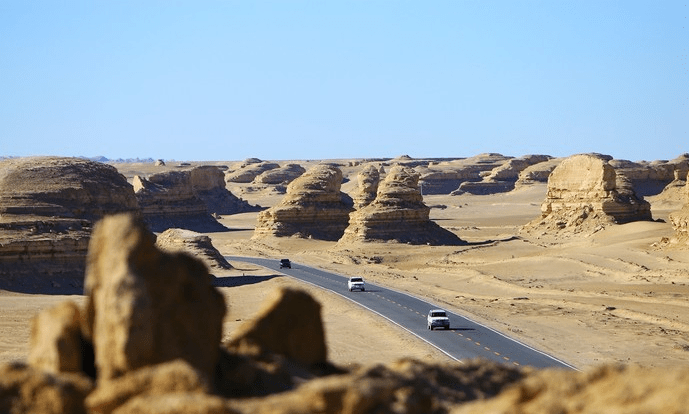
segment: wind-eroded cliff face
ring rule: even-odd
[[[610,158],[596,154],[580,154],[565,159],[553,170],[549,177],[546,198],[541,207],[542,216],[525,226],[525,230],[540,229],[546,231],[557,231],[565,229],[572,232],[593,231],[605,225],[652,219],[649,203],[636,195],[630,182],[624,176],[618,175],[613,167],[608,162]]]
[[[269,209],[259,213],[253,237],[258,238],[268,236],[291,236],[296,235],[334,241],[339,239],[347,226],[350,211],[352,211],[352,200],[344,193],[340,191],[343,177],[342,171],[337,166],[326,164],[320,164],[315,166],[289,184],[285,197],[276,205]]]
[[[670,213],[669,217],[677,238],[682,243],[689,244],[689,180],[687,178],[684,191],[686,203],[681,210]]]
[[[122,175],[112,166],[77,158],[57,157],[28,157],[0,161],[0,285],[12,290],[40,292],[46,289],[55,289],[59,291],[80,291],[84,272],[84,260],[93,222],[109,214],[120,212],[138,212],[138,205],[132,187]]]
[[[146,178],[135,176],[133,180],[135,192],[141,208],[143,218],[154,231],[163,231],[169,228],[184,228],[200,232],[211,231],[222,231],[227,230],[210,214],[231,214],[246,211],[251,211],[257,209],[234,195],[225,188],[224,173],[218,168],[214,166],[201,166],[189,170],[168,172],[153,174]]]
[[[413,169],[396,165],[388,173],[383,181],[379,185],[375,200],[350,215],[349,225],[339,243],[362,241],[395,241],[416,244],[449,245],[463,244],[462,240],[455,234],[441,227],[429,219],[430,208],[425,205],[418,186],[419,174]]]

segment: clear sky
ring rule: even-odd
[[[269,160],[387,157],[465,157],[491,151],[514,156],[537,154],[564,156],[584,152],[598,152],[629,160],[671,159],[689,150],[689,5],[689,0],[465,1],[460,0],[244,1],[82,1],[0,0],[0,156],[52,155],[191,160],[238,160],[253,157]]]

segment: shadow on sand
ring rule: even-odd
[[[216,277],[213,282],[213,286],[218,287],[234,287],[259,283],[269,280],[276,277],[281,277],[281,275],[255,276],[238,276]]]

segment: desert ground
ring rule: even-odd
[[[406,291],[489,326],[581,369],[604,363],[618,362],[653,367],[689,365],[689,302],[689,247],[666,247],[659,241],[674,236],[667,214],[681,208],[682,203],[657,196],[645,198],[651,203],[654,222],[638,222],[613,226],[588,236],[558,236],[520,232],[522,226],[540,215],[540,206],[547,188],[542,183],[505,193],[490,195],[424,195],[432,219],[467,242],[461,246],[424,246],[395,243],[346,244],[293,237],[252,240],[252,234],[258,212],[227,215],[218,219],[230,231],[209,233],[215,247],[225,255],[289,258],[294,262],[317,266],[346,275],[360,275],[370,282]],[[245,262],[230,262],[235,268],[216,276],[236,276],[237,286],[221,288],[229,307],[224,326],[224,338],[231,338],[235,328],[255,315],[266,295],[278,286],[291,285],[307,290],[321,303],[330,361],[340,365],[383,363],[406,357],[430,361],[449,361],[448,357],[414,336],[333,293],[326,292],[289,278],[288,272],[276,274]],[[66,296],[22,294],[0,290],[0,362],[26,359],[33,315],[64,300]],[[250,203],[269,208],[283,197],[271,188],[232,183],[227,188]],[[118,164],[117,169],[129,179],[135,174],[146,174],[153,166],[142,164]],[[341,189],[346,192],[352,189],[357,169],[344,164],[342,170],[349,179]],[[83,297],[74,294],[67,298],[82,304]],[[316,161],[295,161],[305,166]]]

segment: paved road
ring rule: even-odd
[[[249,262],[283,273],[300,280],[332,291],[378,314],[434,346],[452,358],[458,360],[478,357],[503,363],[521,366],[527,365],[539,368],[554,367],[576,369],[566,363],[533,348],[520,343],[490,328],[448,311],[451,323],[450,329],[428,331],[426,323],[426,317],[428,310],[439,306],[405,293],[366,282],[366,292],[349,292],[347,288],[347,277],[292,262],[292,269],[279,269],[279,260],[247,257],[226,256],[226,260]]]

